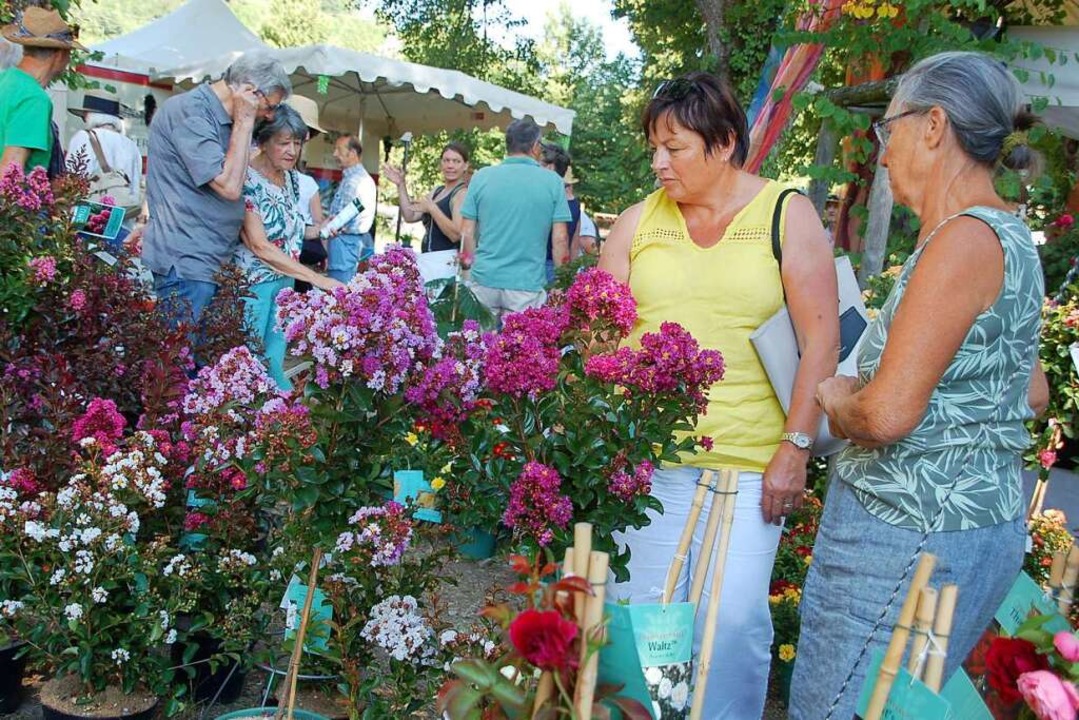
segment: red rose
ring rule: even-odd
[[[542,611],[530,609],[523,612],[512,621],[509,627],[509,636],[514,647],[523,658],[533,665],[543,670],[557,670],[577,665],[577,653],[572,651],[573,642],[577,635],[578,629],[576,624],[566,619],[556,610]]]
[[[1045,657],[1037,653],[1035,646],[1029,641],[1017,638],[997,637],[992,643],[986,655],[986,665],[989,684],[997,693],[1002,701],[1009,704],[1020,702],[1023,698],[1017,686],[1019,676],[1028,672],[1048,669],[1049,665]]]

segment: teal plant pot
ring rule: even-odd
[[[460,530],[458,534],[458,549],[462,555],[475,560],[483,560],[493,557],[496,539],[493,534],[478,528],[474,527]]]
[[[275,706],[269,706],[265,707],[244,709],[227,713],[223,715],[217,716],[216,720],[234,720],[259,719],[268,717],[272,719],[276,714],[279,709]],[[293,712],[293,716],[295,720],[328,720],[325,716],[312,712],[296,708]]]

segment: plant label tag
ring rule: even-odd
[[[296,588],[301,582],[299,578],[295,575],[293,575],[290,580],[285,590],[285,592],[279,604],[279,608],[287,610],[290,603],[289,599],[293,594]]]
[[[312,601],[311,610],[304,638],[304,652],[322,654],[327,653],[333,613],[332,605],[328,602],[324,592],[316,587]],[[290,590],[287,596],[288,608],[286,612],[286,622],[285,641],[296,638],[300,622],[300,614],[307,598],[308,586],[298,582],[295,586],[290,583]],[[291,625],[288,619],[292,616]]]
[[[425,481],[423,471],[413,470],[396,470],[394,474],[394,501],[406,506],[415,507],[413,516],[417,519],[435,523],[442,523],[442,513],[436,509],[436,492],[429,481]]]
[[[919,720],[927,718],[938,718],[942,720],[955,717],[952,712],[951,703],[933,692],[919,680],[914,678],[905,668],[900,667],[891,688],[881,717],[896,720]],[[878,673],[883,657],[882,651],[875,651],[868,669],[855,716],[856,720],[860,720],[865,716],[869,702],[877,682]]]
[[[1079,342],[1075,342],[1070,345],[1069,350],[1070,356],[1073,362],[1073,366],[1079,374]]]

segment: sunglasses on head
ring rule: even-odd
[[[680,77],[662,81],[656,88],[652,96],[653,100],[660,98],[668,98],[674,100],[680,100],[684,98],[694,91],[697,87],[695,82],[686,78]]]

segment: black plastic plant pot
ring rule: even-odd
[[[21,642],[16,642],[0,648],[0,714],[12,713],[20,707],[23,699],[22,684],[26,661],[25,657],[15,657],[27,644]]]

